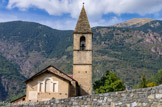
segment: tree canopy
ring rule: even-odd
[[[162,69],[159,69],[161,70],[157,70],[159,71],[149,79],[147,80],[144,73],[142,76],[141,81],[139,84],[134,85],[133,89],[134,87],[135,89],[138,88],[142,88],[153,87],[159,85],[161,85],[162,83]]]
[[[150,81],[154,82],[158,85],[162,84],[162,69],[161,69],[159,70],[158,71],[154,76],[153,74],[152,79],[151,77]]]
[[[123,81],[119,79],[119,78],[116,74],[109,71],[106,71],[106,75],[104,76],[99,80],[94,83],[94,89],[96,94],[101,93],[112,92],[117,91],[121,91],[125,89],[125,86]]]

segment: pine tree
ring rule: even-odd
[[[143,74],[141,80],[141,82],[139,88],[146,88],[147,86],[147,82],[145,76],[145,74]]]

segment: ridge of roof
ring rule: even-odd
[[[57,74],[56,74],[53,72],[47,69],[51,67],[52,67],[67,77],[73,80],[73,81],[77,81],[76,80],[69,76],[65,73],[61,71],[57,68],[52,65],[49,65],[49,66],[45,68],[31,77],[24,82],[26,83],[36,77],[45,72],[49,72],[54,74],[60,77],[62,76],[60,76]],[[69,81],[71,81],[67,79],[63,77],[61,77],[64,79]]]

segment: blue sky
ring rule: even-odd
[[[51,27],[56,29],[67,30],[72,30],[74,29],[77,22],[78,17],[83,4],[82,5],[83,1],[85,3],[85,7],[90,23],[91,27],[98,26],[106,26],[118,23],[134,18],[150,18],[158,20],[162,20],[162,0],[0,0],[0,22],[4,22],[11,21],[20,20],[24,21],[37,22]]]

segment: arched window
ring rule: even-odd
[[[45,82],[45,92],[50,92],[50,90],[51,80],[49,79],[48,78]]]
[[[83,35],[80,39],[80,50],[85,50],[86,45],[85,42],[85,37]]]
[[[38,92],[48,92],[46,93],[53,92],[58,92],[58,86],[59,82],[57,81],[53,81],[53,78],[51,77],[47,77],[42,80],[44,81],[38,81]]]

